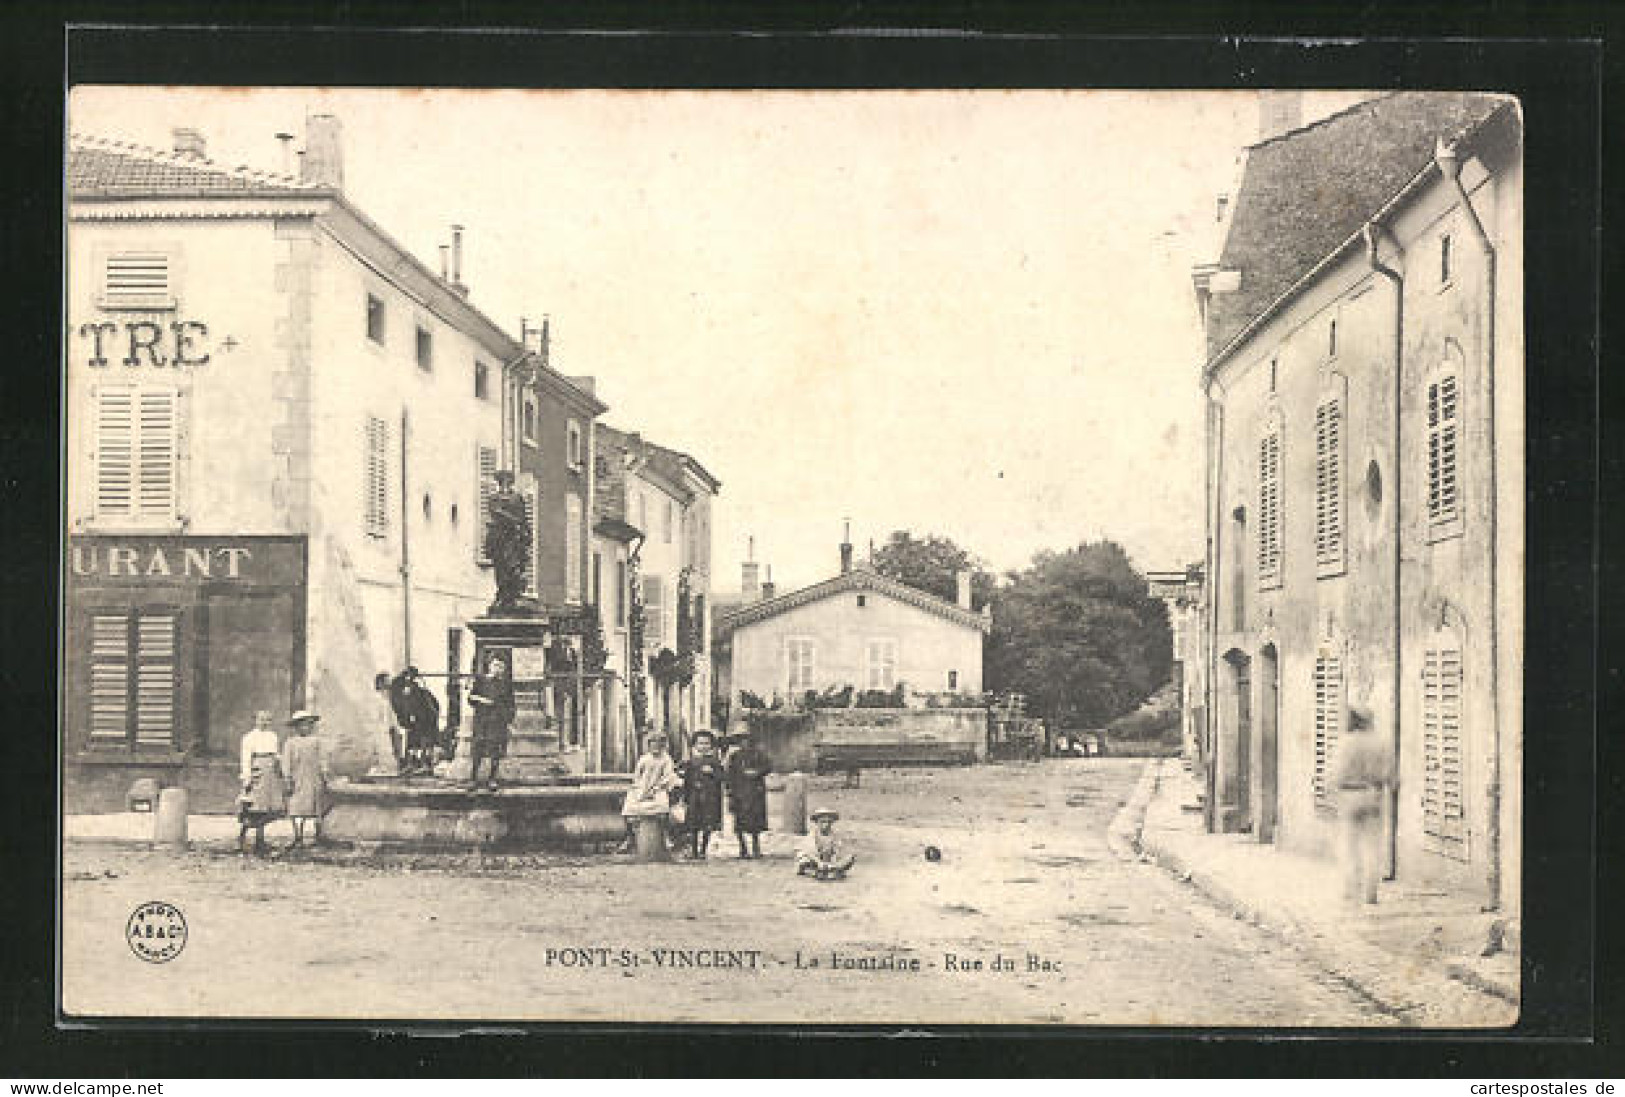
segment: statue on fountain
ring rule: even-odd
[[[525,572],[531,556],[533,534],[523,498],[514,487],[514,472],[504,469],[493,474],[499,488],[488,500],[488,519],[485,534],[486,554],[492,563],[496,582],[496,598],[489,608],[489,614],[496,615],[533,612],[536,608],[534,600],[525,597]]]

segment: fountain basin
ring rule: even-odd
[[[324,838],[365,847],[427,851],[481,849],[579,851],[601,848],[626,836],[620,808],[631,779],[623,775],[595,775],[505,785],[495,792],[473,791],[463,785],[432,778],[335,779],[329,786],[331,808],[321,824]]]

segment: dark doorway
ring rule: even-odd
[[[1278,767],[1279,681],[1278,655],[1275,646],[1271,644],[1264,647],[1260,653],[1258,729],[1259,733],[1258,792],[1256,836],[1260,842],[1274,842],[1279,815]]]
[[[1252,748],[1251,685],[1251,660],[1245,653],[1234,649],[1224,656],[1228,668],[1229,716],[1220,749],[1222,776],[1223,830],[1229,832],[1250,830],[1252,826],[1250,789]]]

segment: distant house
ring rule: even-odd
[[[740,606],[717,622],[718,647],[727,652],[725,673],[730,703],[747,691],[765,700],[802,698],[807,692],[852,686],[854,691],[893,690],[900,684],[910,693],[982,692],[983,641],[991,626],[989,614],[970,609],[969,574],[961,575],[958,602],[950,602],[881,575],[866,564],[853,565],[850,543],[841,545],[841,573],[826,581]]]

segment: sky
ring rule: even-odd
[[[521,318],[550,318],[554,366],[567,375],[594,375],[609,423],[693,455],[723,483],[714,510],[713,589],[736,589],[749,535],[782,591],[834,574],[845,518],[861,555],[896,528],[948,536],[1000,572],[1025,566],[1036,552],[1105,537],[1120,541],[1141,570],[1181,567],[1202,557],[1201,344],[1189,269],[1213,256],[1215,198],[1234,187],[1238,153],[1258,134],[1253,92],[996,91],[819,92],[76,88],[69,99],[72,130],[170,148],[173,126],[201,129],[211,160],[277,171],[283,165],[278,130],[303,136],[306,114],[334,113],[343,127],[345,192],[356,205],[434,270],[453,223],[465,225],[464,276],[474,304],[517,337]]]

